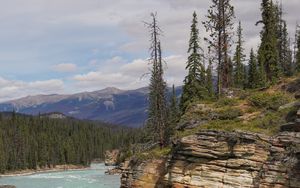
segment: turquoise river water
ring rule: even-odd
[[[90,169],[70,171],[44,173],[42,173],[24,176],[2,177],[0,179],[0,185],[14,185],[18,188],[120,188],[120,176],[114,175],[105,175],[104,171],[108,168],[101,164],[92,164]]]

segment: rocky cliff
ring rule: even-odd
[[[110,151],[108,149],[105,153],[105,165],[108,166],[113,166],[117,165],[119,154],[120,156],[120,151],[117,149],[113,150]]]
[[[128,188],[199,188],[275,188],[300,188],[300,94],[300,78],[293,81],[285,82],[265,90],[241,94],[237,93],[234,98],[225,98],[212,103],[192,104],[181,118],[176,128],[179,139],[173,144],[172,149],[168,156],[164,155],[155,158],[146,156],[152,152],[144,152],[143,157],[136,156],[122,166],[121,188]]]
[[[299,148],[300,140],[300,132],[283,132],[276,136],[270,137],[264,135],[251,133],[240,132],[202,131],[196,134],[182,138],[175,146],[175,150],[171,157],[167,159],[140,162],[132,160],[125,165],[122,176],[122,187],[170,187],[183,188],[187,187],[191,188],[198,187],[226,187],[230,188],[235,187],[260,187],[264,188],[281,187],[300,188],[300,152]]]

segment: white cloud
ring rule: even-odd
[[[0,64],[2,68],[0,74],[5,77],[13,76],[17,78],[21,75],[30,75],[33,80],[41,80],[40,75],[49,73],[47,68],[51,66],[53,70],[65,73],[77,72],[66,85],[68,92],[99,89],[109,86],[116,86],[127,90],[148,85],[148,77],[140,78],[149,72],[149,66],[146,60],[149,46],[149,34],[142,21],[150,21],[150,12],[157,12],[159,24],[164,32],[162,38],[162,46],[163,54],[167,54],[165,59],[167,63],[166,78],[169,84],[180,85],[185,75],[185,66],[192,13],[195,10],[198,14],[200,34],[201,38],[207,35],[201,22],[206,19],[207,10],[211,4],[211,0],[90,0],[11,0],[3,2],[0,8],[0,22],[3,27],[0,31],[0,44],[6,44],[0,50]],[[236,13],[235,24],[241,19],[244,31],[244,38],[247,54],[251,47],[256,48],[259,43],[259,33],[262,26],[255,26],[256,21],[260,19],[260,6],[261,0],[232,0]],[[30,82],[7,80],[0,78],[0,100],[23,96],[29,94],[59,92],[64,88],[63,83],[59,80]],[[283,0],[284,17],[288,22],[290,34],[293,38],[295,24],[298,18],[299,0]],[[52,62],[73,62],[55,65]],[[111,56],[110,60],[102,61]],[[203,39],[200,45],[204,45]],[[128,63],[128,59],[134,59]]]
[[[24,97],[29,95],[46,94],[50,94],[59,93],[64,91],[64,85],[63,81],[56,79],[47,80],[41,81],[28,82],[13,80],[8,80],[1,77],[0,78],[0,102],[5,101],[17,98]]]
[[[58,72],[75,72],[77,69],[77,65],[70,63],[63,63],[53,66],[53,70],[57,71]]]
[[[115,62],[107,64],[105,70],[100,68],[98,71],[92,71],[85,74],[79,74],[74,76],[73,79],[79,87],[88,90],[93,90],[101,88],[114,86],[123,89],[135,89],[139,87],[143,87],[148,85],[149,79],[149,74],[151,66],[147,60],[143,59],[136,59],[129,63],[123,63],[124,60],[120,61],[113,61],[118,58],[113,58],[105,62]],[[173,55],[165,58],[165,78],[170,86],[172,84],[181,85],[184,77],[186,73],[185,68],[185,64],[186,60],[184,56],[177,55]],[[114,63],[118,63],[116,67]]]

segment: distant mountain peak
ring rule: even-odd
[[[117,94],[125,91],[115,87],[107,87],[101,90],[98,91],[102,93]]]
[[[29,115],[50,114],[50,118],[64,118],[64,116],[80,119],[93,120],[99,120],[115,124],[126,125],[134,127],[142,126],[147,118],[148,94],[149,90],[148,87],[139,88],[134,90],[124,90],[114,87],[108,87],[101,90],[89,92],[84,92],[65,95],[54,94],[48,95],[43,95],[29,96],[14,100],[0,103],[0,111],[12,111],[14,110],[21,113]],[[178,95],[180,92],[178,89]]]

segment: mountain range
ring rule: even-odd
[[[57,94],[29,96],[22,98],[0,103],[0,111],[11,111],[15,110],[16,112],[31,115],[35,115],[56,112],[64,114],[64,115],[79,119],[92,120],[100,120],[109,123],[134,127],[139,127],[143,125],[147,118],[148,94],[148,88],[146,87],[133,90],[122,90],[112,87],[101,90],[90,92],[85,92],[67,95],[61,95]],[[176,93],[179,95],[181,91],[181,87],[176,88]]]

